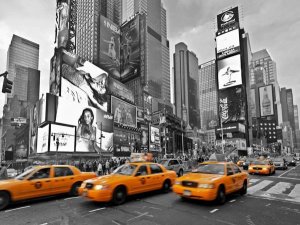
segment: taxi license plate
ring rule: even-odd
[[[186,196],[191,196],[191,191],[187,190],[184,190],[183,195]]]

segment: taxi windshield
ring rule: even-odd
[[[22,180],[35,170],[34,168],[31,168],[27,170],[19,175],[15,177],[15,179]]]
[[[137,166],[135,165],[130,164],[127,164],[123,165],[117,168],[113,173],[114,174],[129,175],[129,176],[132,175],[135,170]]]
[[[254,165],[268,165],[269,164],[268,161],[255,161],[250,164]]]
[[[211,174],[215,174],[224,175],[224,165],[222,164],[200,164],[197,169],[192,172],[195,173],[200,173]]]

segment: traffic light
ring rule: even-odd
[[[13,82],[8,79],[7,76],[4,76],[3,86],[2,89],[2,93],[11,93]]]

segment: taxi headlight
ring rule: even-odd
[[[95,185],[94,188],[96,190],[107,190],[108,188],[108,186],[106,185]]]
[[[175,181],[175,185],[181,185],[181,181]]]
[[[199,184],[198,187],[199,188],[212,189],[215,187],[214,184]]]
[[[268,168],[263,168],[263,170],[268,170]]]
[[[251,170],[254,168],[252,167],[247,168],[250,170]]]

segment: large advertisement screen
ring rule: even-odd
[[[51,131],[50,146],[50,151],[55,152],[74,152],[75,148],[75,127],[70,127],[61,125],[51,124],[51,128],[50,126]]]
[[[138,75],[140,70],[140,45],[139,36],[140,38],[139,29],[139,16],[136,16],[136,17],[121,27],[121,47],[120,51],[121,67],[121,80],[125,80],[129,78],[132,78]]]
[[[131,134],[120,130],[115,130],[114,135],[114,156],[118,157],[119,156],[130,156],[131,150],[131,144],[130,146],[131,140]]]
[[[135,127],[137,126],[136,121],[137,123],[136,117],[137,119],[136,106],[133,105],[119,99],[113,96],[111,98],[111,112],[115,113],[114,114],[114,122],[124,125],[124,126]]]
[[[54,122],[76,127],[76,152],[100,152],[100,144],[101,146],[101,151],[112,151],[113,141],[113,115],[102,110],[69,101],[70,100],[59,97],[56,102],[56,113],[55,117]],[[71,111],[73,113],[67,113]]]
[[[37,149],[36,153],[43,153],[48,152],[48,148],[49,132],[49,125],[47,125],[41,128],[38,128],[37,137]]]
[[[241,63],[240,54],[224,59],[218,61],[218,84],[219,90],[235,86],[243,84],[242,83],[242,76]]]
[[[61,51],[57,49],[55,49],[54,54],[50,61],[50,72],[49,93],[59,96],[60,95],[61,79]]]
[[[100,53],[99,64],[101,68],[102,68],[111,75],[117,79],[120,79],[120,30],[119,26],[112,22],[112,21],[101,15],[100,18]]]
[[[149,150],[148,149],[149,141],[149,126],[147,125],[141,125],[140,130],[141,128],[142,133],[141,138],[141,148],[145,151]]]
[[[228,10],[217,15],[217,24],[218,30],[224,29],[230,27],[239,23],[239,20],[238,7],[234,7],[234,8]]]
[[[160,137],[159,128],[152,126],[150,128],[150,151],[159,151],[161,150],[160,143]]]
[[[274,110],[273,93],[273,85],[266,85],[268,86],[259,87],[259,91],[260,109],[260,115],[261,117],[274,115]]]
[[[221,121],[224,123],[240,121],[244,121],[246,117],[246,113],[245,115],[246,109],[246,102],[244,90],[240,87],[235,87],[228,89],[219,91],[219,101],[220,113]]]
[[[256,102],[255,89],[250,89],[250,101],[249,105],[251,116],[252,117],[257,117],[256,112]]]
[[[69,28],[69,21],[70,7],[69,0],[57,0],[56,19],[55,39],[55,41],[57,45],[58,49],[60,47],[66,47],[69,36],[69,31],[68,26]]]
[[[62,69],[62,77],[69,81],[73,85],[82,90],[81,95],[86,95],[81,97],[83,99],[88,99],[88,105],[102,110],[107,111],[107,102],[108,74],[103,70],[91,63],[82,59],[82,58],[75,54],[70,53],[65,50],[62,50],[62,57],[63,61],[61,71]],[[66,89],[65,87],[61,89]]]
[[[134,102],[134,96],[132,90],[131,90],[124,84],[119,81],[116,80],[111,77],[109,77],[108,80],[108,88],[110,93],[119,97],[123,99],[130,100],[128,101]]]
[[[228,32],[216,37],[217,51],[217,58],[220,59],[225,57],[236,53],[240,51],[239,31],[239,29],[236,29],[229,32]]]

